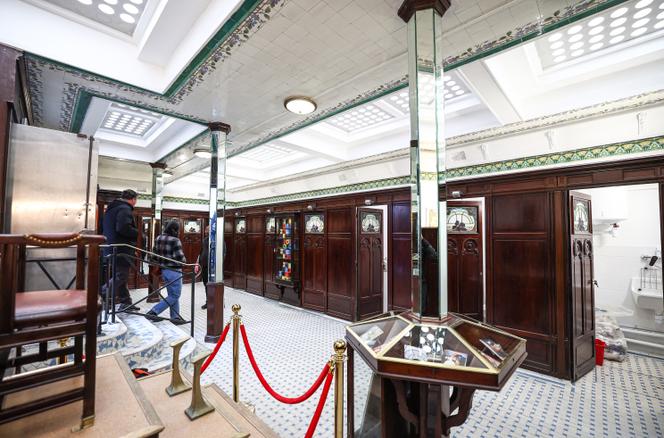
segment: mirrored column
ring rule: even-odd
[[[151,251],[156,238],[159,233],[161,224],[161,215],[163,203],[163,197],[162,193],[164,186],[164,170],[166,166],[164,163],[151,163],[152,171],[152,191],[151,208],[153,213],[152,222],[150,229],[149,242],[147,248]]]
[[[411,215],[412,239],[412,295],[413,311],[419,315],[436,317],[447,312],[447,229],[439,224],[445,210],[444,202],[440,206],[439,195],[439,175],[445,175],[444,115],[443,100],[443,58],[441,48],[442,26],[442,15],[449,6],[449,2],[433,1],[405,1],[398,14],[407,22],[408,41],[409,91],[411,138],[410,150],[411,168]]]
[[[219,122],[209,124],[211,135],[211,145],[210,149],[211,155],[209,208],[209,232],[208,283],[223,283],[223,268],[224,248],[223,235],[225,203],[226,141],[231,126]]]

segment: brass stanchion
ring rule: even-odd
[[[182,347],[189,339],[189,337],[185,337],[171,343],[170,345],[173,351],[172,356],[172,363],[171,382],[169,386],[165,389],[167,393],[171,397],[191,389],[191,386],[183,380],[180,371],[180,365],[179,361],[180,351]]]
[[[335,391],[334,395],[335,415],[335,438],[343,438],[344,393],[343,395],[344,379],[344,367],[346,344],[344,340],[338,340],[334,342],[334,353],[333,357],[335,373]]]
[[[206,352],[200,354],[193,359],[194,372],[193,377],[193,383],[192,400],[190,406],[185,411],[185,413],[190,420],[194,420],[208,413],[214,411],[214,407],[207,403],[202,394],[200,379],[201,379],[201,368],[204,361],[210,354],[210,352]]]
[[[241,336],[240,331],[241,316],[239,314],[241,307],[239,304],[233,304],[231,308],[233,314],[232,318],[233,338],[233,343],[232,347],[233,349],[233,398],[234,402],[239,403],[240,398],[239,393],[239,337]]]

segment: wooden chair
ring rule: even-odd
[[[83,375],[83,387],[69,390],[6,408],[0,408],[0,424],[77,401],[83,400],[81,428],[89,427],[94,423],[95,401],[96,327],[101,302],[99,296],[99,245],[105,241],[104,236],[77,234],[36,234],[32,235],[0,235],[0,407],[6,395]],[[77,246],[75,289],[24,292],[22,281],[27,246],[43,248],[63,248]],[[12,367],[19,369],[23,365],[65,356],[74,354],[74,361],[20,374],[5,377],[5,370]],[[74,337],[74,346],[48,349],[48,341]],[[39,343],[39,351],[28,355],[20,355],[22,345]],[[13,348],[17,348],[17,355],[9,359],[9,353]],[[85,336],[85,360],[83,356],[83,340]],[[87,246],[87,279],[85,274]]]

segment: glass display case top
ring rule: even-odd
[[[388,316],[375,318],[368,322],[353,325],[351,333],[374,355],[381,353],[385,347],[388,347],[402,335],[404,331],[412,325],[410,322],[398,316]]]
[[[466,319],[462,316],[450,313],[438,321],[414,321],[406,314],[385,316],[347,326],[347,332],[368,352],[379,361],[398,362],[415,365],[487,373],[499,373],[508,358],[519,352],[525,351],[525,340],[486,325]]]

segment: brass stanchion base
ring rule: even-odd
[[[211,352],[205,352],[196,356],[193,360],[194,371],[193,380],[192,400],[190,406],[185,411],[185,413],[190,420],[194,420],[203,416],[215,410],[205,399],[202,393],[200,380],[201,378],[201,368],[204,361],[209,356]]]
[[[182,347],[189,339],[189,337],[184,337],[174,342],[170,345],[173,350],[172,358],[172,362],[171,383],[165,390],[168,395],[172,397],[173,396],[182,393],[191,389],[191,386],[182,379],[180,371],[180,365],[179,361],[180,351]]]

